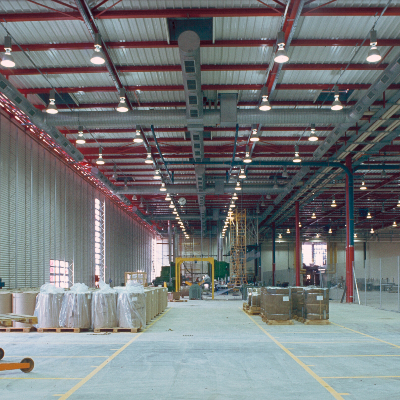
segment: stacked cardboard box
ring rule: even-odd
[[[305,287],[304,290],[304,295],[305,315],[304,317],[308,320],[329,320],[329,288],[321,288]]]
[[[297,318],[300,319],[304,318],[304,288],[302,287],[291,287],[292,301],[292,316]]]
[[[290,288],[272,287],[267,287],[262,293],[261,297],[264,297],[263,306],[263,315],[267,320],[286,321],[291,320],[292,310],[292,306],[291,293]]]

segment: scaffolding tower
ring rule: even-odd
[[[238,287],[244,284],[247,284],[246,263],[246,210],[238,211],[236,210],[233,214],[230,220],[230,243],[231,265],[231,283],[234,287]]]

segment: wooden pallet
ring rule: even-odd
[[[37,324],[38,320],[36,316],[25,315],[21,315],[9,313],[5,314],[0,314],[0,326],[10,327],[14,324],[12,323],[15,322],[30,324]]]
[[[61,333],[75,333],[86,332],[89,330],[86,328],[66,328],[62,327],[64,328],[37,328],[37,332],[42,333],[50,332]]]
[[[169,300],[169,302],[187,302],[187,300]]]
[[[98,328],[94,329],[94,333],[108,332],[115,333],[125,332],[126,333],[136,333],[141,331],[141,328],[121,328],[118,327],[114,328]]]
[[[330,321],[328,320],[313,320],[305,319],[304,322],[305,325],[329,325],[330,323]]]
[[[37,330],[33,327],[0,327],[0,332],[11,333],[19,332],[22,333],[28,333],[36,331]]]
[[[263,322],[266,322],[267,325],[294,325],[294,321],[292,320],[283,320],[285,321],[277,320],[271,320],[263,319]]]
[[[259,315],[260,313],[260,307],[255,307],[251,306],[244,310],[248,315]]]

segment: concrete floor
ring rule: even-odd
[[[353,399],[371,400],[400,398],[400,314],[362,306],[331,303],[330,313],[332,324],[328,326],[306,326],[296,322],[294,326],[268,326],[257,316],[249,317],[241,311],[242,301],[190,301],[186,303],[172,303],[168,311],[142,334],[56,334],[52,333],[42,334],[0,334],[0,346],[7,352],[4,361],[17,361],[29,355],[35,362],[35,368],[29,375],[18,371],[0,372],[0,399],[97,399],[140,399],[211,399],[215,400],[226,399],[294,399],[298,400]]]

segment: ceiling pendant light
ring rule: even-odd
[[[278,235],[279,240],[280,239],[282,239],[282,234],[280,232]]]
[[[400,197],[397,204],[397,207],[400,207]]]
[[[78,139],[76,141],[77,144],[85,144],[86,142],[86,141],[83,136],[83,128],[84,127],[80,126],[78,128]]]
[[[238,198],[237,194],[235,192],[232,198],[233,200],[237,200]]]
[[[105,163],[105,162],[102,156],[102,149],[100,146],[99,152],[99,156],[97,160],[96,159],[96,164],[100,165],[104,165]]]
[[[166,187],[164,182],[162,182],[160,189],[160,191],[166,191]]]
[[[315,123],[311,124],[311,134],[308,139],[308,141],[313,141],[311,142],[318,141],[318,136],[316,136],[315,129],[315,124],[313,124]]]
[[[288,175],[287,168],[285,165],[284,170],[282,173],[282,178],[288,178]]]
[[[14,67],[15,63],[12,55],[11,54],[12,48],[11,41],[11,37],[9,36],[5,36],[4,45],[5,54],[4,54],[0,63],[3,67],[10,68]]]
[[[332,199],[331,207],[337,207],[336,200],[335,202],[335,198]]]
[[[315,212],[313,212],[311,218],[312,219],[316,219],[316,215]]]
[[[126,90],[123,88],[121,88],[119,92],[120,102],[117,107],[116,110],[119,112],[126,112],[129,110],[126,103]]]
[[[169,205],[169,208],[175,208],[174,203],[171,201]]]
[[[395,220],[392,225],[393,227],[397,227],[397,224]]]
[[[153,179],[157,180],[161,179],[160,171],[161,170],[157,169],[156,168],[155,173],[153,177]]]
[[[299,226],[301,229],[302,225],[301,222],[299,220]]]
[[[153,164],[153,160],[151,154],[152,153],[147,153],[147,158],[146,156],[145,163],[148,164]]]
[[[55,104],[55,90],[53,89],[50,90],[49,100],[49,104],[46,110],[47,113],[52,114],[57,114],[58,112],[58,110]]]
[[[372,226],[370,232],[372,235],[374,232],[374,230]]]
[[[318,232],[316,235],[316,238],[319,238],[320,236],[320,234]]]
[[[251,157],[250,156],[249,146],[246,146],[245,158],[243,160],[244,163],[251,163],[252,161]]]
[[[118,178],[117,169],[117,167],[114,163],[113,172],[112,178],[115,180],[119,179]]]
[[[170,201],[171,199],[170,195],[169,194],[168,192],[165,198],[165,201]]]
[[[173,214],[175,214],[176,216],[177,212],[176,209],[175,211],[174,209]]]
[[[279,189],[279,187],[277,181],[277,177],[275,174],[274,178],[274,182],[273,189]]]
[[[254,124],[252,126],[252,133],[250,139],[251,142],[255,142],[259,141],[259,137],[257,136],[258,130],[257,131],[257,126],[258,125]]]
[[[343,108],[343,106],[339,99],[339,90],[336,84],[334,87],[334,100],[331,107],[331,110],[336,111],[342,110]]]
[[[361,186],[360,185],[360,190],[367,190],[367,185],[366,187],[365,182],[363,179]]]
[[[330,227],[328,233],[331,234],[332,234],[332,229]]]
[[[143,141],[143,139],[141,133],[140,127],[137,124],[136,129],[136,134],[134,139],[133,140],[134,143],[142,143]]]
[[[143,199],[141,199],[139,206],[141,208],[145,207],[144,206],[143,203]]]
[[[262,111],[268,111],[272,109],[270,102],[269,103],[268,88],[264,86],[261,92],[261,96],[262,100],[259,106],[259,110]]]
[[[357,233],[354,233],[354,238],[357,238]]]
[[[293,162],[296,163],[300,163],[301,161],[301,159],[299,155],[299,149],[298,145],[295,145],[295,155],[293,159]]]
[[[369,219],[373,218],[372,217],[370,212],[368,211],[366,218]]]
[[[366,57],[367,62],[374,63],[380,61],[382,58],[377,47],[377,34],[375,30],[371,30],[370,33],[370,50],[369,50],[367,58]]]
[[[288,227],[286,233],[289,234],[290,234],[290,229]]]
[[[230,206],[231,208],[235,208],[237,206],[235,204],[231,204]]]
[[[242,168],[240,171],[239,178],[241,179],[245,179],[246,177],[245,170]]]
[[[240,183],[238,180],[236,187],[235,186],[235,191],[240,191],[241,189]]]
[[[134,196],[133,194],[132,201],[137,201],[137,198],[135,194]]]
[[[285,46],[285,35],[283,31],[279,31],[278,34],[277,41],[278,49],[275,55],[274,60],[275,62],[280,63],[284,63],[290,60],[284,48]]]
[[[105,63],[105,58],[103,53],[101,49],[102,49],[102,44],[101,37],[99,33],[95,33],[94,51],[90,59],[92,63],[97,65],[101,65]]]

